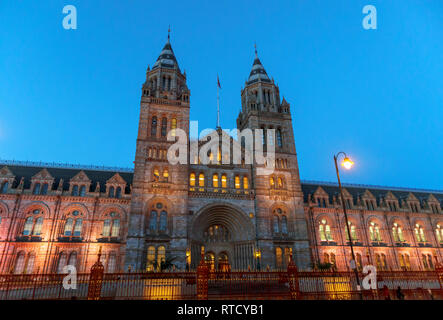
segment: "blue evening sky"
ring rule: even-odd
[[[222,128],[234,128],[240,105],[240,90],[251,69],[256,41],[260,58],[269,75],[279,84],[281,93],[291,105],[301,179],[336,181],[332,157],[335,152],[346,151],[356,162],[354,169],[343,174],[343,182],[443,190],[443,0],[377,0],[204,1],[88,1],[84,0],[46,1],[5,0],[0,2],[0,159],[6,159],[133,167],[141,90],[147,66],[153,65],[166,40],[168,24],[172,24],[171,42],[181,69],[186,71],[191,92],[191,119],[200,121],[200,129],[216,126],[216,77],[219,72],[221,84]],[[77,6],[78,30],[63,30],[63,5]],[[377,30],[364,30],[362,9],[367,3],[377,7]]]

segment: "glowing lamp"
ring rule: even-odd
[[[344,168],[348,170],[351,169],[354,164],[354,162],[350,159],[347,157],[345,157],[342,162],[341,164]]]

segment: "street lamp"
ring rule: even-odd
[[[257,261],[256,263],[256,267],[257,271],[260,271],[260,265],[261,251],[258,249],[256,249],[255,253],[255,257]]]
[[[360,281],[358,271],[356,267],[356,261],[354,252],[353,247],[351,234],[349,224],[345,203],[340,178],[338,166],[337,162],[339,155],[343,155],[344,157],[341,164],[347,170],[351,169],[354,163],[344,152],[340,152],[334,156],[334,160],[336,171],[338,182],[343,209],[345,220],[346,227],[350,245],[352,259],[350,262],[351,269],[353,269],[355,273],[357,285],[357,290],[360,291],[360,285]],[[360,294],[360,298],[362,298],[361,295],[361,291]]]

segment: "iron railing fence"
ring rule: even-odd
[[[63,285],[66,274],[30,274],[16,275],[12,274],[0,275],[0,300],[88,299],[88,288],[93,281],[99,286],[99,295],[96,299],[113,299],[117,300],[134,299],[157,300],[187,300],[200,299],[221,300],[228,299],[232,300],[241,299],[267,299],[341,300],[358,299],[373,300],[386,298],[386,284],[391,299],[398,299],[396,290],[399,286],[405,299],[443,299],[443,291],[441,274],[435,271],[385,271],[377,273],[377,290],[357,290],[355,275],[352,271],[340,272],[329,272],[307,271],[292,273],[281,271],[261,271],[207,272],[202,275],[197,271],[189,272],[148,272],[126,273],[106,273],[98,280],[91,280],[91,273],[77,274],[76,289],[65,289]],[[360,274],[360,280],[366,275]]]

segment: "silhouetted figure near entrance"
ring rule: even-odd
[[[397,294],[397,298],[400,300],[404,300],[404,295],[402,291],[400,286],[398,286],[396,293]]]

